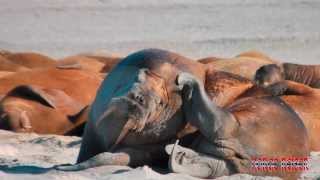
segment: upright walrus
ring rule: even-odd
[[[89,115],[89,120],[86,125],[81,147],[77,162],[79,164],[72,166],[61,166],[57,169],[66,170],[78,170],[98,165],[117,164],[135,166],[149,164],[149,165],[168,159],[164,150],[164,146],[175,141],[177,132],[184,128],[186,123],[182,115],[181,108],[182,101],[180,93],[175,83],[177,75],[182,71],[192,73],[199,79],[205,80],[205,69],[203,64],[191,60],[174,53],[162,50],[154,49],[148,49],[137,52],[126,57],[111,71],[102,84],[92,105]]]

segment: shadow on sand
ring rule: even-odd
[[[5,173],[20,174],[43,174],[48,172],[49,171],[54,170],[54,168],[53,167],[47,168],[40,167],[36,166],[28,165],[10,166],[4,165],[0,165],[0,171],[7,172]]]

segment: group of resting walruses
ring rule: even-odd
[[[103,165],[124,165],[134,167],[145,165],[167,168],[169,172],[182,173],[201,178],[211,178],[238,173],[245,173],[256,175],[278,176],[287,179],[297,179],[303,170],[287,171],[281,169],[269,171],[259,171],[252,168],[252,159],[258,157],[276,158],[281,157],[308,157],[311,150],[320,152],[320,65],[301,65],[289,63],[282,63],[256,51],[245,52],[233,58],[210,57],[197,60],[193,60],[169,51],[157,49],[146,49],[131,54],[125,57],[93,53],[79,54],[58,60],[36,53],[16,53],[0,50],[0,129],[22,132],[33,132],[41,134],[50,134],[82,136],[82,142],[76,165],[57,165],[53,169],[67,171],[75,171]]]

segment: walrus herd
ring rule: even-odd
[[[320,89],[320,65],[303,65],[280,62],[258,51],[248,51],[231,58],[210,57],[194,60],[170,51],[158,49],[145,49],[131,54],[125,57],[91,53],[78,54],[60,59],[55,59],[41,54],[30,52],[20,52],[0,51],[0,129],[8,130],[16,132],[82,136],[82,142],[76,165],[56,165],[53,169],[65,171],[75,171],[98,166],[114,165],[137,166],[149,165],[165,169],[169,172],[182,173],[201,178],[212,178],[239,173],[276,176],[286,179],[297,179],[304,168],[287,171],[281,168],[281,164],[277,164],[275,169],[260,170],[255,168],[254,159],[264,156],[271,159],[291,157],[304,159],[309,156],[310,151],[320,151]]]

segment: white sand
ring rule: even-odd
[[[162,180],[178,180],[182,179],[191,180],[198,180],[187,175],[173,173],[164,175],[158,173],[146,166],[133,169],[123,166],[108,166],[93,168],[81,171],[73,172],[63,172],[48,169],[55,165],[69,163],[73,164],[76,160],[80,146],[81,138],[51,135],[23,134],[0,130],[0,179],[18,179],[38,180],[47,179],[54,180],[58,179],[75,180],[97,179],[118,180],[122,179],[139,180],[149,179]],[[312,152],[310,158],[310,169],[301,175],[301,179],[313,179],[320,176],[320,153]],[[263,180],[277,179],[279,178],[265,177],[257,177],[244,174],[238,174],[233,176],[217,178],[220,180],[238,180],[242,179]]]
[[[21,134],[0,130],[0,179],[21,180],[19,179],[30,180],[41,180],[45,179],[52,180],[62,179],[71,180],[80,180],[95,179],[116,180],[126,179],[135,180],[187,180],[198,180],[187,175],[173,173],[164,175],[156,172],[146,166],[133,169],[123,166],[105,166],[74,172],[64,172],[46,169],[57,164],[74,163],[76,160],[80,145],[81,139],[77,137],[72,137],[48,135],[41,136],[34,134]],[[242,179],[263,180],[279,179],[278,178],[266,177],[256,177],[244,174],[239,174],[228,177],[222,177],[217,179],[222,180],[229,179],[238,180]],[[307,173],[306,177],[311,177]]]
[[[126,54],[144,48],[155,47],[159,48],[170,49],[194,58],[210,56],[211,55],[232,56],[246,50],[255,49],[265,52],[276,58],[294,62],[307,63],[319,63],[320,57],[320,0],[235,0],[231,1],[219,0],[203,0],[199,1],[189,0],[74,0],[70,1],[64,0],[0,0],[0,48],[23,51],[32,50],[59,57],[76,53],[104,49],[111,52]]]

